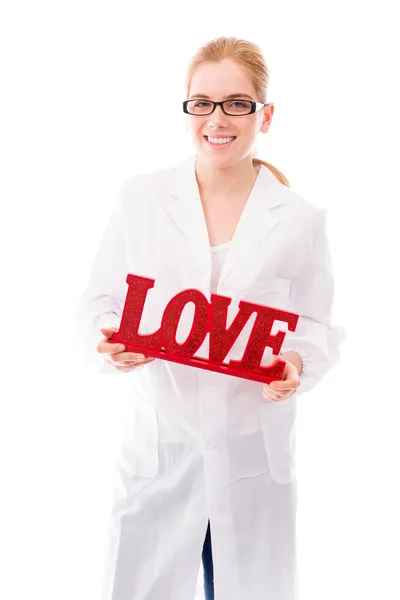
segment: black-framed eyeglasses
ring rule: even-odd
[[[261,108],[269,105],[263,103],[247,100],[237,98],[218,102],[199,98],[200,99],[187,100],[183,102],[183,111],[188,114],[198,116],[208,115],[213,113],[217,105],[220,105],[224,113],[231,116],[242,116],[254,113]]]

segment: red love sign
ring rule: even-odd
[[[212,293],[210,303],[198,289],[187,289],[180,292],[169,301],[164,311],[160,328],[152,334],[142,336],[138,332],[148,290],[154,287],[155,280],[128,273],[127,280],[128,288],[119,331],[112,335],[110,342],[124,344],[127,350],[166,360],[243,378],[268,383],[281,377],[286,363],[280,360],[271,366],[261,366],[262,357],[266,347],[272,348],[273,354],[278,355],[285,336],[283,330],[271,336],[271,330],[275,320],[286,321],[290,331],[295,331],[299,316],[294,313],[241,300],[238,313],[228,329],[226,328],[228,307],[231,303],[231,298]],[[227,365],[223,361],[253,312],[258,313],[241,360],[231,360]],[[196,306],[191,330],[185,342],[181,344],[176,341],[176,332],[183,309],[190,301]],[[209,351],[209,360],[193,356],[203,343],[208,332],[210,336]]]

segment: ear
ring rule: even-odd
[[[261,126],[260,131],[264,133],[267,133],[271,124],[272,119],[274,112],[274,107],[273,103],[269,103],[268,106],[265,106],[262,112],[263,112],[263,118]]]

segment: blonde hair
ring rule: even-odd
[[[219,37],[208,42],[201,47],[195,54],[190,61],[186,76],[186,98],[188,98],[192,76],[197,66],[209,62],[218,62],[227,58],[235,60],[250,79],[256,92],[260,102],[266,103],[269,78],[269,72],[261,49],[256,45],[248,41],[234,37]],[[253,158],[253,164],[261,164],[267,167],[276,177],[281,183],[289,187],[289,183],[285,176],[275,167],[271,164],[258,158]]]

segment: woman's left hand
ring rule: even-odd
[[[263,384],[262,395],[269,400],[273,401],[277,401],[285,399],[289,397],[295,393],[300,384],[299,374],[297,369],[291,362],[279,356],[279,360],[286,362],[285,367],[283,372],[281,381],[274,381],[269,384],[265,383]]]

